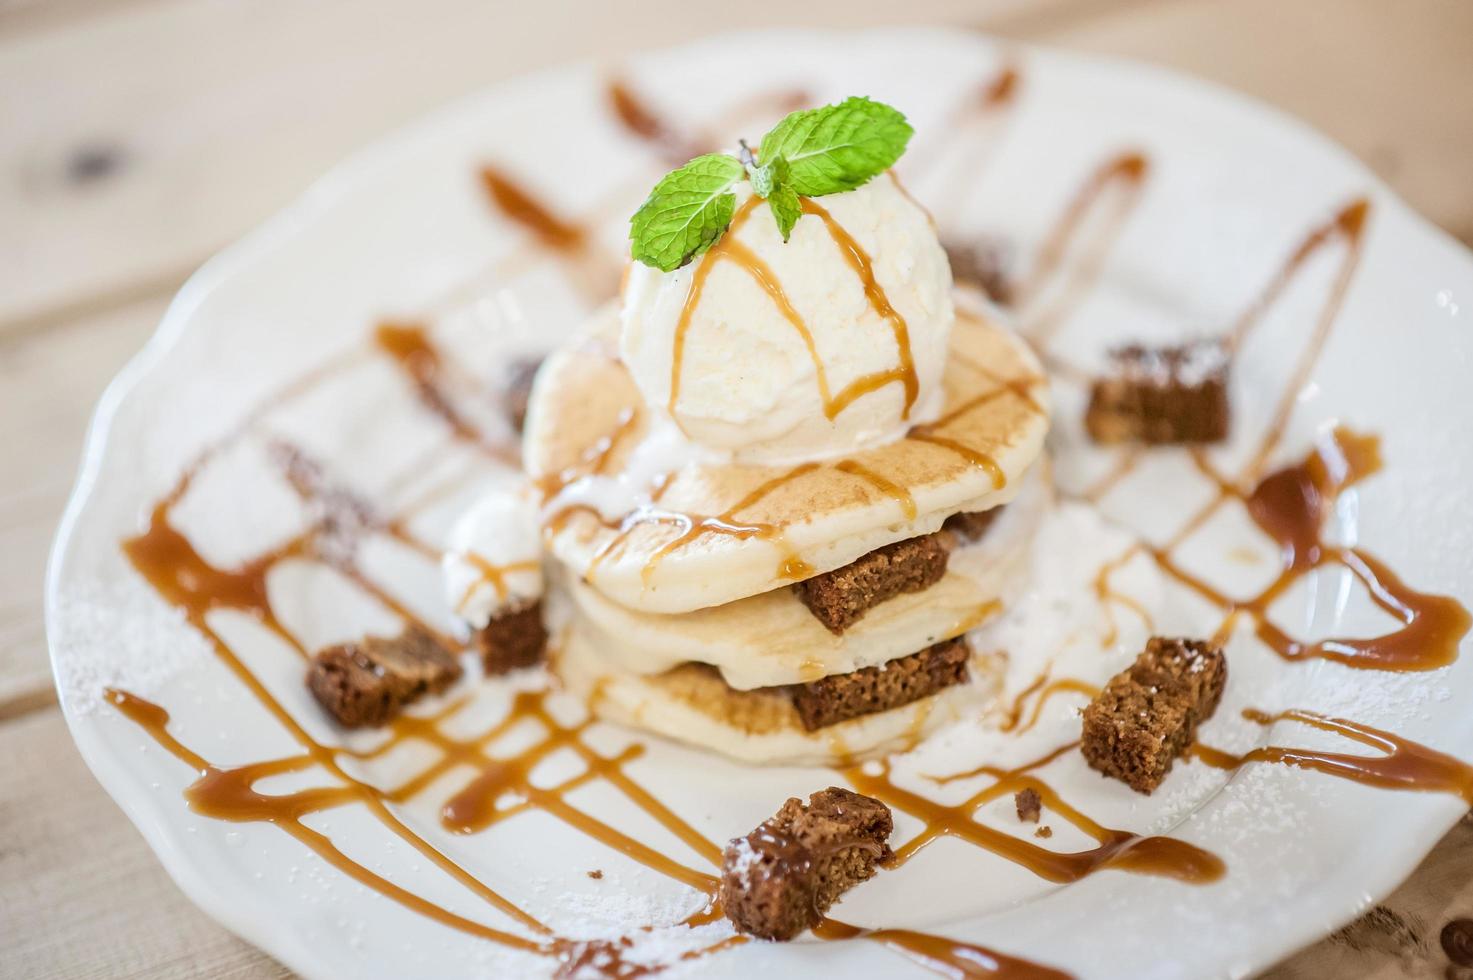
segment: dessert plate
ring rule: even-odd
[[[157,335],[104,396],[50,566],[48,629],[61,703],[84,757],[188,894],[225,925],[306,976],[632,975],[661,968],[707,975],[1029,975],[1030,963],[1087,976],[1246,976],[1324,934],[1391,890],[1468,805],[1473,664],[1454,658],[1467,621],[1450,599],[1473,594],[1473,541],[1464,515],[1473,457],[1458,427],[1466,418],[1473,260],[1398,201],[1364,167],[1299,124],[1229,93],[1155,69],[1005,45],[965,33],[888,30],[740,34],[615,64],[565,67],[493,88],[396,135],[336,170],[285,213],[208,264],[179,294]],[[454,514],[508,471],[516,445],[495,397],[513,361],[548,350],[612,291],[627,217],[657,176],[702,146],[760,132],[785,109],[863,92],[905,110],[919,134],[899,173],[951,240],[971,246],[957,274],[990,283],[1047,362],[1056,386],[1052,450],[1061,511],[1038,539],[1029,595],[979,639],[1010,655],[1005,697],[985,726],[968,717],[904,756],[843,771],[752,768],[594,723],[539,675],[458,685],[390,734],[336,732],[304,690],[301,652],[415,619],[450,630],[433,554]],[[751,829],[784,799],[839,782],[891,799],[903,864],[849,893],[835,914],[867,935],[840,941],[842,925],[788,945],[741,941],[702,913],[720,844]],[[1150,631],[1224,637],[1231,666],[1228,690],[1197,751],[1149,798],[1093,773],[1072,750],[1084,693],[1130,661]],[[1233,438],[1208,452],[1102,450],[1080,434],[1086,380],[1112,345],[1219,334],[1235,337]],[[1011,787],[1044,786],[1046,841],[1013,814]],[[1295,502],[1327,527],[1279,522]]]

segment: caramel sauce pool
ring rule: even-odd
[[[1337,497],[1346,489],[1379,470],[1381,463],[1378,439],[1343,428],[1333,429],[1303,461],[1271,473],[1245,494],[1226,482],[1219,485],[1221,498],[1242,500],[1255,523],[1280,546],[1280,572],[1274,583],[1252,600],[1233,600],[1178,565],[1166,548],[1149,549],[1161,569],[1232,615],[1245,614],[1253,618],[1257,637],[1286,660],[1327,659],[1358,668],[1398,671],[1427,671],[1446,666],[1456,659],[1459,645],[1473,623],[1465,607],[1450,597],[1422,592],[1408,586],[1383,563],[1360,548],[1331,545],[1323,541],[1323,525]],[[1274,603],[1307,572],[1334,565],[1342,566],[1365,586],[1373,603],[1401,622],[1401,628],[1371,638],[1330,638],[1313,641],[1296,640],[1274,624],[1267,613]]]

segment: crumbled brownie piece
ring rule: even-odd
[[[739,931],[767,939],[789,940],[815,925],[844,891],[874,875],[877,865],[892,857],[887,841],[894,826],[889,808],[881,801],[833,786],[810,796],[807,806],[794,797],[786,801],[775,815],[744,837],[731,840],[724,852],[719,897],[723,910]]]
[[[961,636],[884,664],[788,687],[793,704],[806,730],[813,731],[849,719],[906,705],[967,679],[968,647]]]
[[[476,640],[482,654],[484,670],[487,676],[504,674],[513,670],[533,666],[541,661],[546,647],[547,633],[543,622],[541,601],[513,607],[491,618],[487,625],[476,632]]]
[[[605,876],[601,869],[587,871],[587,876],[591,879],[600,880]]]
[[[508,418],[519,433],[523,430],[533,382],[542,362],[542,358],[522,358],[511,361],[507,366],[502,386],[502,404]]]
[[[998,238],[982,237],[964,242],[954,240],[944,241],[943,246],[947,254],[955,281],[980,288],[993,302],[1006,306],[1014,298],[1014,287],[1009,269],[1012,260],[1011,249]]]
[[[1112,374],[1095,381],[1086,415],[1086,427],[1092,439],[1100,443],[1139,442],[1151,444],[1212,443],[1227,437],[1230,415],[1227,380],[1230,357],[1226,346],[1219,340],[1204,340],[1177,346],[1152,348],[1134,344],[1111,351]]]
[[[985,535],[1001,512],[1002,507],[995,507],[984,511],[957,513],[947,518],[943,525],[943,530],[951,532],[969,543],[977,541]]]
[[[1219,702],[1226,680],[1226,661],[1220,648],[1207,642],[1184,639],[1152,637],[1145,650],[1129,668],[1114,677],[1084,711],[1081,750],[1091,767],[1121,780],[1137,791],[1148,795],[1161,783],[1176,757],[1184,752],[1193,740],[1198,724],[1210,717]]]
[[[412,625],[396,638],[367,637],[359,641],[327,647],[314,655],[307,674],[307,684],[319,703],[343,725],[349,727],[382,725],[394,717],[405,706],[427,693],[439,693],[460,677],[462,670],[454,656],[423,628]]]
[[[795,584],[794,588],[798,597],[824,626],[837,635],[859,620],[869,609],[899,594],[924,590],[943,578],[949,554],[939,534],[931,534],[894,543],[867,553],[849,564]]]
[[[1019,821],[1037,823],[1040,818],[1042,810],[1042,799],[1034,788],[1030,787],[1016,793],[1014,800]]]
[[[1034,835],[1036,838],[1047,839],[1052,837],[1052,831],[1050,827],[1046,825],[1037,828]]]

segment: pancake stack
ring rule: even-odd
[[[995,692],[1001,664],[970,650],[963,635],[997,615],[1027,578],[1028,544],[1050,501],[1049,473],[1042,449],[1050,418],[1044,372],[1025,344],[984,312],[957,313],[943,376],[944,405],[933,422],[913,428],[901,439],[843,455],[780,466],[739,464],[704,455],[681,440],[671,421],[646,403],[618,355],[618,313],[604,310],[575,342],[552,356],[537,376],[524,435],[524,466],[541,493],[543,534],[555,566],[550,583],[569,612],[552,654],[555,672],[600,717],[756,763],[838,763],[901,748]]]

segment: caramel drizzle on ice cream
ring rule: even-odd
[[[876,279],[871,259],[853,236],[834,219],[828,211],[811,198],[801,198],[802,213],[819,217],[844,259],[861,283],[870,306],[875,313],[890,324],[896,346],[898,363],[893,369],[868,375],[857,379],[840,392],[824,410],[831,420],[859,397],[898,381],[903,385],[904,400],[901,418],[907,420],[918,395],[918,379],[913,359],[908,323],[892,306],[885,292]]]
[[[731,261],[744,270],[767,295],[802,340],[814,367],[816,383],[826,419],[833,420],[858,398],[899,381],[903,386],[904,400],[901,418],[907,420],[918,394],[918,377],[914,365],[907,322],[892,306],[886,293],[875,277],[872,261],[861,245],[821,206],[808,197],[801,200],[803,212],[819,218],[843,258],[859,280],[870,308],[890,325],[896,345],[897,366],[857,378],[834,395],[831,390],[826,367],[809,327],[793,304],[772,269],[736,236],[738,232],[764,200],[753,195],[737,209],[724,236],[698,261],[675,328],[672,351],[670,393],[665,409],[678,424],[677,404],[680,396],[686,341],[693,317],[698,309],[708,277],[722,262]]]

